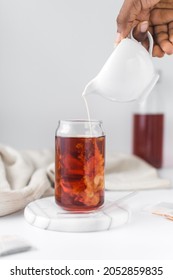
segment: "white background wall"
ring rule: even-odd
[[[86,111],[81,95],[83,89],[87,82],[95,76],[113,49],[116,30],[115,20],[122,2],[118,0],[13,0],[0,0],[0,142],[19,148],[41,148],[54,146],[54,132],[59,119],[78,118],[86,118]],[[130,153],[132,132],[131,121],[135,104],[118,104],[107,101],[97,96],[88,97],[92,118],[102,119],[107,136],[107,147],[111,150]],[[160,87],[163,94],[166,115],[165,144],[164,156],[166,165],[173,165],[173,60],[173,56],[162,59],[155,59],[156,68],[162,68],[163,75]]]

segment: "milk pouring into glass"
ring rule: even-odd
[[[112,101],[121,102],[129,102],[143,97],[144,98],[149,94],[160,76],[155,71],[151,58],[153,43],[152,36],[148,32],[148,37],[150,45],[149,52],[139,43],[133,37],[124,39],[116,48],[99,73],[86,87],[82,95],[85,102],[88,116],[88,120],[71,120],[59,121],[55,139],[56,154],[55,169],[55,194],[56,202],[66,210],[83,212],[95,210],[101,207],[104,202],[104,186],[105,144],[105,135],[102,126],[102,122],[91,120],[86,98],[90,94],[98,94]]]

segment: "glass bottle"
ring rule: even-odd
[[[104,202],[104,176],[105,154],[105,135],[103,130],[101,121],[75,120],[61,120],[58,124],[55,137],[55,199],[58,204],[66,210],[81,211],[87,211],[99,208]]]
[[[133,153],[146,161],[156,168],[161,168],[163,160],[163,150],[164,122],[164,118],[163,102],[162,95],[159,89],[159,85],[160,81],[159,81],[155,88],[150,94],[143,102],[139,103],[136,112],[133,116]]]

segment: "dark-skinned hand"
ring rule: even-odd
[[[134,28],[134,36],[139,42],[140,40],[147,49],[148,45],[147,34],[147,30],[149,30],[153,36],[154,41],[153,56],[162,57],[166,54],[170,55],[173,54],[173,0],[125,0],[118,15],[117,20],[117,32],[116,45],[124,38],[128,36],[132,28]]]

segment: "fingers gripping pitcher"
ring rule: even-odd
[[[99,121],[75,120],[69,121],[59,121],[58,127],[56,131],[55,144],[55,198],[58,205],[62,206],[65,210],[82,211],[88,211],[99,208],[104,202],[104,176],[105,154],[105,135],[102,128],[102,123]]]

